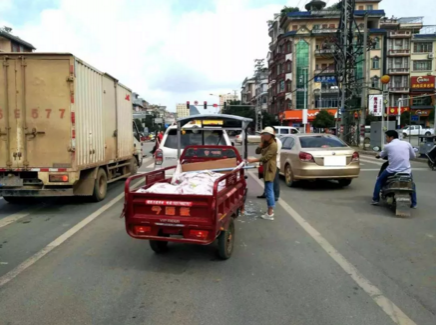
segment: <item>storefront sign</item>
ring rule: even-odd
[[[334,76],[316,76],[314,80],[314,82],[319,83],[336,83],[336,77]]]
[[[299,121],[303,121],[303,110],[287,110],[289,111],[285,111],[284,120]],[[316,110],[308,109],[307,112],[307,120],[309,121],[313,121],[320,110]],[[336,117],[337,110],[335,109],[326,109],[330,114]]]
[[[412,111],[413,115],[426,117],[430,115],[431,111],[432,110],[414,110]]]
[[[411,77],[411,89],[416,90],[434,90],[435,88],[435,76],[422,76],[420,77]]]
[[[386,114],[393,115],[398,115],[398,107],[389,107]],[[410,110],[410,108],[408,107],[401,107],[401,111],[400,115],[401,114]]]
[[[369,95],[368,108],[370,114],[374,116],[382,116],[383,102],[383,96],[381,95]]]

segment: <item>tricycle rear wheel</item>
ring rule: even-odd
[[[226,231],[222,231],[218,238],[218,254],[221,259],[226,260],[230,258],[232,254],[234,246],[235,232],[234,220],[231,218],[228,228]]]
[[[150,240],[150,246],[151,248],[155,253],[160,254],[164,253],[168,251],[168,242],[166,241],[158,241]]]

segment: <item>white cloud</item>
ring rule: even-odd
[[[217,102],[209,93],[227,93],[234,89],[239,89],[244,77],[253,73],[254,58],[263,58],[267,55],[269,41],[266,22],[273,14],[281,9],[282,5],[269,5],[256,9],[249,9],[250,0],[215,0],[215,11],[195,11],[180,13],[172,11],[171,6],[174,0],[155,1],[151,0],[136,1],[120,0],[61,0],[59,8],[42,11],[37,22],[29,23],[14,29],[15,34],[32,43],[40,51],[71,52],[97,68],[119,78],[121,82],[130,87],[148,101],[165,105],[174,111],[176,102],[195,101]]]

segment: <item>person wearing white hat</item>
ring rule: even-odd
[[[275,199],[276,203],[279,199],[280,197],[280,168],[281,164],[280,163],[280,156],[282,147],[282,143],[280,139],[276,137],[275,138],[278,147],[277,158],[277,170],[276,175],[274,181],[274,186],[273,184],[274,190]],[[261,141],[259,146],[256,150],[256,154],[260,154],[261,152],[263,142]],[[265,199],[266,198],[265,191],[265,189],[263,193],[263,194],[257,197],[257,198],[261,199]],[[275,128],[274,127],[275,134],[277,133]]]
[[[274,220],[275,197],[274,194],[273,183],[276,176],[277,170],[277,160],[278,148],[277,143],[275,137],[275,130],[271,127],[267,127],[261,131],[261,135],[262,147],[260,151],[261,157],[259,158],[249,158],[247,161],[250,163],[260,162],[263,164],[265,187],[265,192],[268,208],[268,210],[266,214],[262,216],[263,219],[268,220]]]

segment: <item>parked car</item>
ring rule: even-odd
[[[434,129],[426,128],[424,128],[420,125],[410,125],[412,126],[407,126],[404,128],[402,130],[403,137],[412,136],[424,135],[427,136],[434,135]]]
[[[216,145],[231,146],[235,145],[231,141],[226,131],[219,128],[215,130],[195,130],[199,127],[194,124],[190,125],[184,126],[181,137],[181,152],[187,145]],[[158,169],[175,165],[177,162],[177,126],[171,126],[167,128],[161,143],[155,154],[155,169]]]
[[[330,134],[295,134],[281,137],[282,144],[280,172],[285,176],[286,184],[290,187],[294,187],[299,180],[312,180],[325,179],[338,181],[341,186],[345,187],[350,185],[353,178],[357,178],[360,173],[360,169],[359,154],[341,140],[335,136]]]

